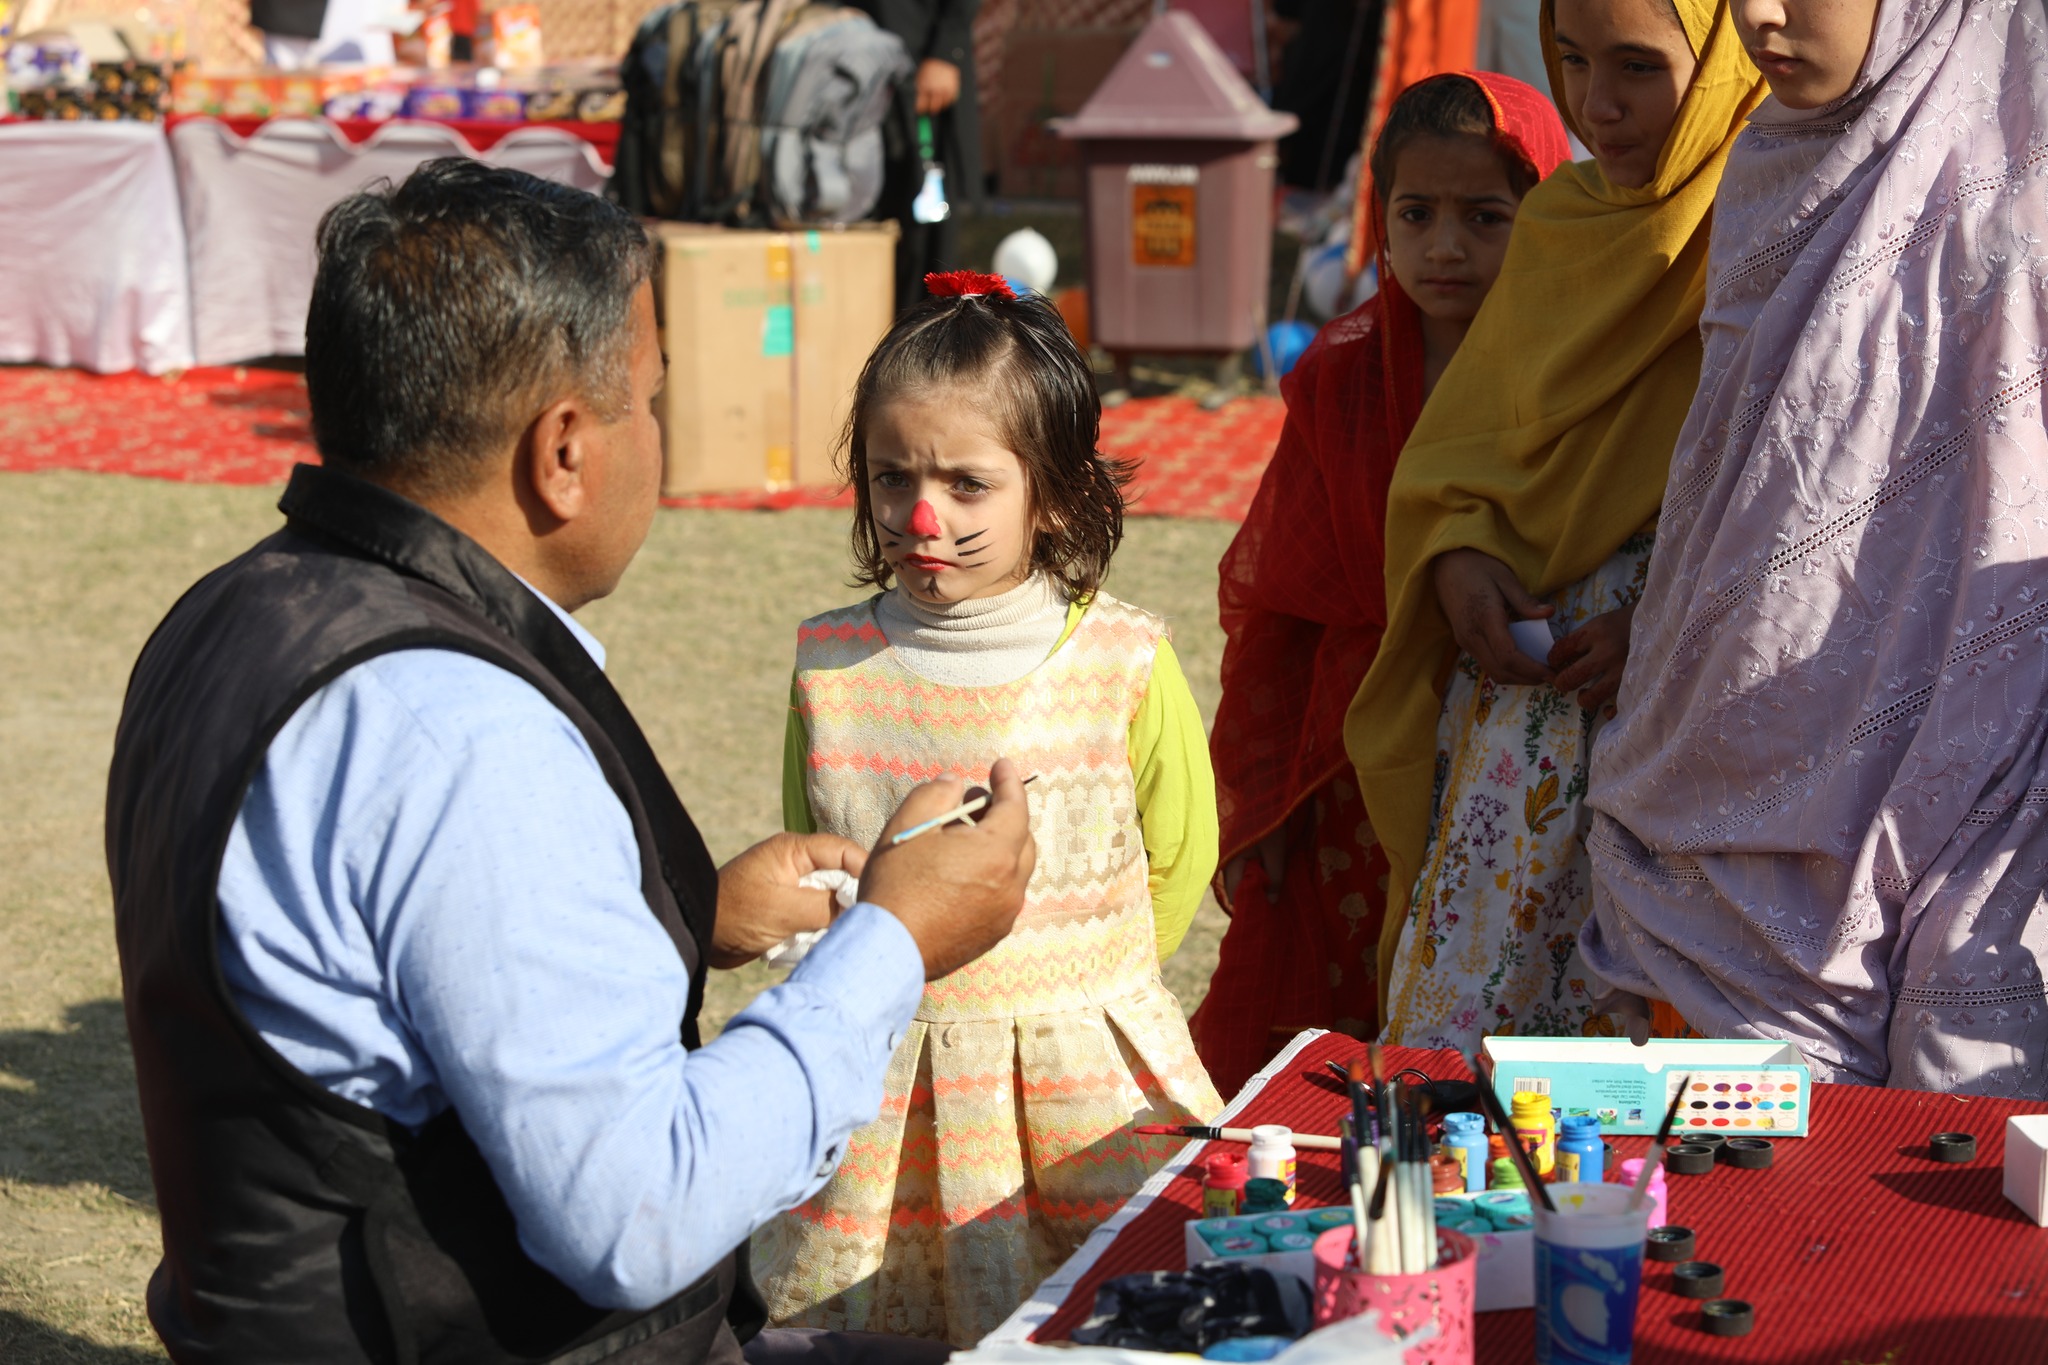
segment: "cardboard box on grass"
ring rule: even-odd
[[[1796,1045],[1768,1040],[1652,1039],[1639,1047],[1625,1038],[1497,1037],[1485,1038],[1482,1049],[1493,1065],[1494,1088],[1506,1110],[1517,1090],[1548,1094],[1557,1120],[1573,1113],[1598,1115],[1603,1135],[1654,1135],[1678,1083],[1690,1075],[1693,1089],[1679,1111],[1671,1139],[1682,1142],[1687,1131],[1717,1132],[1727,1136],[1806,1137],[1811,1113],[1811,1071]]]
[[[832,480],[834,451],[862,365],[893,319],[896,225],[891,222],[820,231],[755,231],[666,223],[652,225],[664,249],[659,301],[669,369],[662,409],[665,496],[784,487]]]

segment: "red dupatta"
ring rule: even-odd
[[[1422,407],[1423,355],[1417,309],[1382,265],[1380,292],[1357,309],[1325,326],[1282,384],[1288,417],[1243,525],[1220,563],[1219,614],[1226,640],[1221,669],[1222,694],[1212,734],[1224,863],[1243,852],[1280,825],[1305,798],[1349,765],[1343,738],[1344,716],[1376,653],[1386,619],[1383,567],[1386,500],[1395,460]]]
[[[1325,326],[1282,385],[1288,412],[1280,440],[1242,527],[1220,564],[1219,615],[1227,640],[1222,665],[1223,694],[1212,735],[1224,863],[1257,843],[1333,776],[1350,770],[1343,737],[1344,717],[1377,651],[1386,622],[1384,555],[1387,492],[1398,456],[1422,409],[1423,360],[1420,315],[1387,268],[1383,246],[1377,251],[1379,291],[1369,302]],[[1488,95],[1499,135],[1541,178],[1569,156],[1565,130],[1550,100],[1525,83],[1496,73],[1460,72],[1428,79],[1470,78]],[[1384,241],[1379,196],[1367,187],[1376,244]]]
[[[1247,518],[1221,563],[1220,618],[1227,637],[1222,666],[1223,694],[1211,739],[1225,865],[1303,809],[1279,884],[1270,884],[1254,855],[1232,908],[1218,866],[1217,899],[1235,912],[1202,1006],[1190,1023],[1203,1061],[1223,1093],[1231,1093],[1297,1031],[1318,1026],[1369,1038],[1378,1032],[1378,942],[1388,901],[1387,868],[1355,784],[1332,780],[1352,772],[1343,737],[1346,714],[1379,648],[1387,620],[1384,561],[1388,492],[1397,459],[1424,406],[1421,315],[1389,271],[1381,250],[1377,297],[1323,329],[1283,384],[1288,418]],[[1565,132],[1550,102],[1528,85],[1494,73],[1458,73],[1481,85],[1492,105],[1496,129],[1536,172],[1545,176],[1568,155]]]

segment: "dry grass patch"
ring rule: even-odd
[[[157,1254],[157,1233],[121,1006],[100,834],[104,779],[127,671],[151,629],[189,583],[278,525],[274,489],[232,489],[75,474],[0,475],[0,580],[9,584],[6,624],[0,641],[0,901],[0,1303],[0,1359],[15,1365],[81,1361],[117,1365],[161,1355],[142,1313],[143,1289]],[[620,594],[585,614],[610,651],[611,669],[719,858],[778,827],[780,747],[796,620],[848,600],[843,513],[810,511],[775,514],[665,512]],[[1214,617],[1214,567],[1232,528],[1212,523],[1137,521],[1110,583],[1113,591],[1172,618],[1183,659],[1204,713],[1213,712],[1220,641]],[[1169,981],[1192,1009],[1211,971],[1221,916],[1209,905],[1169,970]],[[716,1027],[773,978],[770,972],[715,973],[706,1021]]]

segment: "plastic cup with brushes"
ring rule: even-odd
[[[1406,1354],[1407,1361],[1462,1365],[1472,1360],[1477,1248],[1472,1239],[1436,1225],[1426,1129],[1430,1100],[1427,1089],[1405,1085],[1388,1071],[1379,1045],[1343,1069],[1350,1109],[1341,1160],[1351,1214],[1350,1224],[1325,1230],[1315,1242],[1315,1320],[1318,1326],[1372,1310],[1387,1336],[1404,1340],[1432,1326],[1436,1335],[1418,1343]]]

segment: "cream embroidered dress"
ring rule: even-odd
[[[1473,1052],[1486,1034],[1576,1035],[1613,1033],[1613,1023],[1593,1002],[1601,988],[1580,957],[1577,938],[1590,910],[1591,874],[1585,839],[1591,815],[1584,803],[1597,718],[1551,686],[1512,686],[1482,677],[1471,657],[1460,655],[1445,695],[1438,727],[1435,812],[1389,983],[1388,1043]],[[1641,593],[1654,537],[1639,532],[1593,574],[1552,597],[1555,633],[1567,634],[1595,616],[1633,603]]]
[[[1181,1144],[1133,1134],[1136,1124],[1206,1122],[1221,1109],[1174,998],[1160,980],[1144,792],[1159,785],[1153,762],[1134,762],[1134,723],[1171,691],[1170,707],[1194,722],[1197,772],[1175,774],[1182,794],[1210,790],[1198,719],[1158,618],[1101,594],[1073,609],[1052,654],[1015,681],[985,687],[942,684],[915,673],[883,632],[874,601],[811,619],[799,629],[792,752],[803,755],[803,795],[815,826],[870,845],[911,787],[944,774],[984,782],[992,758],[1007,755],[1036,780],[1028,790],[1038,857],[1025,908],[1009,938],[975,963],[930,985],[890,1068],[881,1116],[850,1139],[838,1172],[817,1196],[763,1228],[754,1241],[754,1271],[777,1323],[898,1333],[971,1344],[996,1326]],[[1207,867],[1202,866],[1199,813],[1175,877],[1202,886],[1214,864],[1213,796],[1207,814]]]

